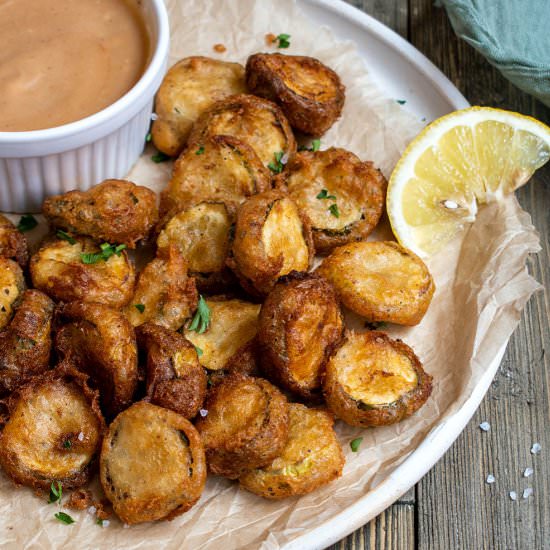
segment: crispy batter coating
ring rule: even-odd
[[[47,240],[31,258],[30,269],[33,285],[47,294],[55,300],[67,302],[71,301],[96,302],[116,308],[121,307],[128,303],[132,296],[135,282],[135,269],[125,250],[111,256],[107,259],[88,264],[83,262],[82,255],[100,253],[100,246],[90,237],[74,236],[72,244],[66,240],[58,239]]]
[[[42,208],[43,214],[52,226],[76,233],[90,236],[98,240],[119,244],[125,244],[130,248],[135,248],[136,242],[147,237],[158,218],[155,193],[149,189],[124,180],[108,179],[84,192],[75,190],[64,194],[48,197],[44,202]]]
[[[238,210],[232,253],[227,263],[237,275],[242,285],[247,291],[257,295],[264,296],[272,289],[278,278],[293,271],[307,271],[313,259],[314,250],[309,221],[299,210],[295,203],[281,191],[274,190],[250,197]]]
[[[228,370],[249,372],[254,370],[256,359],[256,336],[258,328],[258,317],[261,306],[237,299],[231,299],[227,300],[214,298],[205,300],[210,310],[210,324],[207,330],[201,334],[197,332],[186,329],[184,333],[186,338],[203,352],[198,359],[202,365],[212,371]]]
[[[170,156],[177,156],[185,145],[193,124],[199,116],[216,102],[228,96],[245,92],[244,69],[242,65],[199,56],[195,56],[182,59],[172,66],[166,74],[156,96],[155,109],[158,118],[154,122],[152,126],[152,138],[155,145],[159,150]]]
[[[107,416],[113,416],[131,404],[138,382],[137,347],[133,328],[121,312],[100,304],[73,302],[59,308],[59,319],[69,322],[57,331],[55,339],[56,349],[62,358],[75,361],[77,367],[88,374],[100,391],[102,408]]]
[[[425,403],[432,391],[432,377],[423,370],[421,363],[411,348],[399,340],[393,340],[382,332],[372,331],[360,334],[353,332],[347,333],[345,341],[328,362],[323,386],[323,390],[328,406],[336,416],[353,426],[366,427],[386,425],[395,423],[413,414]]]
[[[42,292],[33,289],[25,291],[21,302],[10,324],[0,332],[0,395],[12,392],[33,376],[41,373],[48,369],[51,349],[51,327],[54,305],[52,301]]]
[[[25,267],[28,260],[28,244],[25,235],[19,231],[13,223],[7,218],[0,214],[0,257],[12,259],[16,261],[21,267]]]
[[[159,250],[155,259],[148,263],[139,275],[133,298],[125,309],[125,314],[134,328],[148,321],[172,330],[179,330],[196,309],[198,296],[194,278],[188,276],[188,268],[187,263],[175,245],[170,245],[165,249]]]
[[[296,142],[289,124],[286,118],[278,106],[271,102],[251,95],[242,94],[231,96],[216,103],[198,119],[189,137],[189,148],[200,148],[209,136],[218,135],[227,135],[232,136],[248,144],[255,152],[261,161],[266,167],[275,160],[275,154],[280,153],[288,160],[296,153]]]
[[[288,433],[288,404],[284,395],[274,386],[265,380],[238,374],[231,374],[210,389],[204,409],[208,411],[207,416],[198,419],[196,426],[205,447],[207,461],[209,469],[212,473],[234,479],[239,477],[248,470],[268,464],[281,452],[286,442]]]
[[[103,488],[115,511],[122,521],[128,524],[167,519],[172,519],[190,509],[200,498],[206,479],[206,464],[202,442],[194,426],[182,416],[172,411],[144,402],[138,402],[117,416],[104,439],[100,459],[100,477]]]
[[[288,275],[278,283],[267,297],[261,308],[259,319],[259,340],[261,348],[260,358],[263,370],[267,377],[282,387],[306,399],[319,397],[321,386],[321,378],[327,359],[342,337],[344,329],[343,317],[334,290],[328,281],[317,275],[301,273]]]
[[[274,101],[281,107],[293,128],[310,135],[322,135],[330,128],[340,115],[345,101],[345,89],[336,73],[316,59],[312,57],[283,55],[278,53],[257,53],[249,57],[246,66],[246,82],[251,93]]]
[[[307,494],[341,476],[345,459],[333,427],[333,420],[330,414],[322,410],[310,409],[301,404],[291,403],[289,407],[289,436],[286,444],[280,455],[265,467],[253,470],[243,475],[239,480],[242,487],[260,496],[270,499],[280,499],[292,496]]]
[[[140,348],[146,350],[147,358],[146,394],[151,403],[174,411],[189,419],[194,418],[202,406],[206,395],[207,379],[206,374],[198,359],[197,353],[193,344],[180,334],[149,322],[136,328],[137,341]]]
[[[14,310],[20,301],[26,286],[25,279],[20,266],[13,260],[0,257],[0,329],[4,328],[11,320]]]
[[[298,153],[287,165],[287,169],[277,177],[277,186],[286,191],[299,207],[300,211],[305,212],[311,223],[315,248],[318,253],[327,253],[335,247],[351,242],[365,239],[377,225],[383,212],[387,183],[380,171],[375,168],[371,162],[361,162],[359,158],[351,152],[338,148],[332,148],[322,151],[306,151]]]
[[[53,481],[61,482],[63,489],[79,487],[89,480],[100,446],[105,424],[98,405],[98,393],[87,387],[84,374],[56,369],[32,378],[29,383],[15,391],[9,398],[10,417],[0,435],[0,463],[6,472],[15,482],[38,489],[49,490]]]
[[[432,277],[423,261],[411,251],[393,242],[359,242],[345,245],[333,250],[316,271],[331,282],[344,305],[364,317],[370,322],[390,322],[403,325],[416,325],[421,321],[431,301],[435,288]]]

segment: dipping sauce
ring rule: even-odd
[[[16,132],[50,128],[79,120],[99,111],[116,101],[133,87],[145,71],[150,49],[148,34],[137,4],[138,0],[0,0],[0,131]]]

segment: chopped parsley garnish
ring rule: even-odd
[[[198,332],[196,333],[200,334],[204,333],[208,327],[210,323],[211,311],[203,297],[200,294],[197,309],[191,322],[187,330]]]
[[[57,481],[53,481],[51,484],[50,489],[48,504],[56,502],[61,500],[62,496],[62,486],[61,482]]]
[[[201,357],[203,354],[203,350],[199,347],[195,345],[196,346],[194,346],[198,357]]]
[[[318,199],[331,199],[336,200],[336,196],[328,194],[328,190],[326,189],[322,189],[318,194],[316,197]]]
[[[290,45],[290,41],[291,35],[285,33],[281,33],[274,38],[273,42],[277,42],[278,44],[278,48],[283,48],[281,49],[288,48]]]
[[[61,522],[68,525],[74,523],[75,523],[74,519],[69,515],[63,512],[59,512],[54,515],[56,519],[57,519]]]
[[[134,304],[134,307],[141,313],[143,313],[145,309],[145,305],[140,303],[136,304]]]
[[[66,449],[71,449],[72,447],[72,442],[69,440],[67,440],[63,442],[63,448]]]
[[[26,232],[31,230],[35,228],[38,224],[37,220],[35,219],[33,215],[22,215],[19,222],[16,228],[21,232]]]
[[[75,245],[77,241],[69,234],[64,231],[60,230],[58,230],[56,234],[57,238],[64,240],[68,242],[72,245]]]
[[[100,261],[107,261],[111,256],[115,255],[120,256],[121,252],[126,248],[126,244],[121,244],[117,245],[106,243],[102,243],[100,246],[101,251],[97,253],[81,253],[81,259],[82,263],[87,264],[94,264]]]
[[[330,206],[328,210],[330,211],[331,215],[332,215],[337,218],[339,218],[340,214],[337,204],[335,203]]]
[[[275,162],[269,162],[268,167],[273,173],[277,174],[281,173],[284,167],[283,162],[282,164],[281,160],[284,155],[283,151],[279,151],[279,152],[274,153],[274,156]]]
[[[358,452],[360,446],[363,440],[363,437],[360,437],[355,439],[350,442],[350,447],[353,453],[354,452]]]
[[[407,101],[405,100],[400,99],[396,100],[397,103],[401,105],[403,105],[407,103]]]
[[[311,151],[315,152],[319,151],[321,143],[321,140],[319,139],[314,139],[312,142],[312,144]]]
[[[161,163],[170,160],[171,157],[162,152],[158,152],[154,155],[152,155],[151,160],[156,163]]]
[[[205,151],[205,150],[204,146],[200,146],[197,150],[195,154],[198,155],[202,155]]]
[[[151,132],[148,132],[145,138],[145,142],[147,143],[151,142],[152,138],[152,136]]]
[[[97,518],[96,520],[96,524],[100,526],[104,526],[103,525],[104,520],[100,518]]]

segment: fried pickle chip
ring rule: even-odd
[[[256,360],[256,336],[258,329],[258,317],[260,309],[260,305],[247,302],[237,299],[224,300],[215,298],[205,300],[210,312],[210,323],[207,330],[202,333],[186,329],[184,333],[186,338],[201,351],[199,359],[201,365],[212,371],[227,370],[233,370],[248,371],[253,370]]]
[[[246,82],[251,93],[276,102],[286,115],[292,127],[306,134],[315,135],[322,135],[329,129],[340,115],[345,101],[345,89],[336,73],[316,59],[304,56],[259,53],[249,56],[246,66]]]
[[[15,482],[38,489],[48,490],[54,481],[61,483],[63,489],[79,487],[88,481],[98,454],[105,425],[98,404],[98,394],[87,387],[84,374],[75,372],[71,374],[55,369],[32,379],[29,383],[15,391],[9,398],[9,419],[0,435],[0,463],[6,472]]]
[[[435,288],[432,277],[423,261],[411,251],[393,242],[360,242],[348,244],[333,250],[316,271],[331,282],[344,305],[370,322],[390,322],[403,325],[416,325],[421,321],[431,301]]]
[[[151,403],[171,410],[189,419],[194,418],[202,406],[206,395],[207,379],[206,374],[198,359],[197,352],[193,344],[180,334],[149,322],[136,328],[136,333],[139,347],[146,350],[147,359],[146,372],[146,394]]]
[[[58,329],[55,340],[56,349],[62,358],[75,361],[77,367],[88,374],[94,384],[100,391],[102,408],[108,416],[113,416],[130,405],[136,389],[138,379],[137,348],[135,334],[133,328],[122,313],[102,304],[73,302],[59,308],[59,318],[69,323]]]
[[[189,147],[198,149],[204,145],[209,136],[220,135],[227,135],[232,136],[248,144],[266,167],[273,166],[274,172],[279,169],[275,166],[282,158],[290,159],[296,151],[296,142],[289,124],[279,107],[270,101],[246,94],[231,96],[216,103],[198,119],[189,137]]]
[[[67,302],[73,301],[96,302],[116,308],[124,306],[132,297],[135,280],[135,270],[125,250],[113,254],[106,259],[98,259],[91,264],[92,256],[101,254],[101,247],[90,237],[75,236],[69,241],[62,239],[47,240],[31,258],[30,269],[33,285],[47,294],[55,300]]]
[[[381,426],[395,423],[413,414],[425,403],[432,391],[432,377],[423,370],[421,363],[411,348],[399,340],[393,340],[382,332],[372,331],[361,334],[349,331],[343,344],[327,363],[323,389],[327,404],[333,413],[350,425],[362,427]]]
[[[262,163],[252,148],[246,143],[230,136],[213,135],[204,139],[201,145],[186,148],[175,162],[172,177],[166,189],[161,192],[160,215],[189,208],[201,202],[221,202],[227,205],[232,213],[247,197],[271,189],[271,173]]]
[[[259,319],[259,340],[261,348],[260,357],[263,371],[267,377],[282,387],[306,399],[319,397],[321,386],[321,377],[328,357],[342,337],[344,329],[343,317],[333,288],[326,280],[317,275],[301,273],[290,275],[279,282],[267,297],[261,308]]]
[[[51,347],[51,325],[54,307],[53,302],[42,292],[33,289],[25,291],[21,302],[10,324],[0,332],[0,395],[12,392],[32,376],[43,372],[49,368],[49,363]]]
[[[198,295],[194,279],[188,276],[187,263],[175,245],[170,245],[165,249],[159,250],[156,258],[147,264],[139,275],[133,298],[125,309],[125,314],[134,328],[148,321],[172,330],[179,330],[197,307]]]
[[[286,442],[288,433],[288,405],[285,396],[274,386],[265,380],[235,373],[224,378],[220,383],[213,386],[208,394],[205,408],[208,412],[207,416],[199,418],[196,424],[205,448],[208,467],[212,473],[235,479],[248,470],[268,464],[281,452]]]
[[[299,210],[294,201],[281,191],[274,190],[250,197],[238,210],[232,253],[227,263],[237,275],[242,285],[247,291],[260,296],[265,295],[272,289],[278,278],[293,271],[308,271],[313,258],[314,250],[309,221]]]
[[[101,241],[119,244],[124,244],[130,248],[135,248],[135,242],[147,237],[157,220],[158,216],[155,193],[149,189],[124,180],[108,179],[84,192],[75,190],[64,194],[49,197],[43,202],[42,211],[49,223],[53,226],[71,232],[89,236]]]
[[[166,519],[172,519],[190,509],[200,498],[206,479],[206,464],[202,442],[194,426],[182,416],[172,411],[144,402],[138,402],[117,416],[110,426],[102,446],[100,461],[100,477],[102,486],[116,513],[122,521],[129,524]]]
[[[12,259],[16,261],[21,267],[25,267],[28,260],[28,244],[25,235],[19,231],[13,223],[7,218],[0,214],[0,257]]]
[[[265,467],[252,470],[242,476],[239,480],[242,487],[260,496],[270,499],[280,499],[292,496],[307,494],[341,476],[345,461],[339,442],[333,428],[333,420],[330,414],[322,410],[310,409],[301,404],[291,403],[289,407],[289,434],[287,442],[279,456]]]
[[[380,171],[375,168],[371,162],[363,162],[351,152],[337,148],[332,148],[322,151],[306,151],[298,153],[287,165],[287,169],[277,177],[277,186],[288,192],[289,196],[295,201],[300,211],[305,213],[310,220],[315,248],[318,253],[326,253],[335,247],[351,242],[366,239],[379,222],[383,210],[387,183]]]
[[[21,300],[22,295],[26,287],[25,279],[20,266],[13,260],[0,257],[0,330],[8,324],[12,317],[14,309]]]
[[[199,116],[216,102],[228,96],[245,92],[244,69],[242,65],[199,56],[194,56],[182,59],[172,66],[166,74],[156,96],[155,109],[157,117],[152,126],[152,138],[155,145],[159,150],[170,156],[177,156],[185,145],[193,124]]]

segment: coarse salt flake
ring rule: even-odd
[[[104,528],[109,526],[110,522],[109,520],[103,520],[101,524],[102,528],[103,526]]]
[[[126,529],[130,528],[129,527],[129,524],[123,524],[123,528]]]
[[[289,154],[287,153],[286,153],[281,157],[280,162],[281,164],[286,165],[288,162],[289,158]]]
[[[524,469],[523,476],[524,477],[526,478],[531,476],[534,472],[534,471],[532,468],[528,467]]]
[[[443,203],[446,208],[451,209],[457,209],[459,205],[454,201],[450,200],[445,200],[444,203]]]
[[[533,488],[529,487],[527,488],[525,488],[522,494],[523,499],[526,499],[533,494]]]
[[[492,474],[489,474],[486,479],[486,483],[491,484],[495,483],[496,479],[495,478]]]
[[[530,451],[532,455],[533,454],[538,454],[540,453],[542,448],[540,444],[541,443],[535,442],[532,446]]]
[[[89,508],[88,506],[87,512],[91,515],[95,515],[97,510],[98,509],[94,506],[90,506]]]
[[[82,442],[84,439],[84,433],[82,432],[80,432],[78,436],[78,440]]]
[[[479,426],[482,431],[487,432],[489,431],[491,427],[489,423],[485,421],[481,423],[480,422]]]
[[[208,410],[204,409],[200,409],[199,412],[200,416],[202,417],[206,417],[208,414]]]
[[[150,118],[151,118],[152,121],[156,121],[158,119],[158,115],[156,113],[152,113]]]
[[[514,501],[518,500],[517,499],[517,493],[514,491],[510,491],[509,494],[510,499]]]

